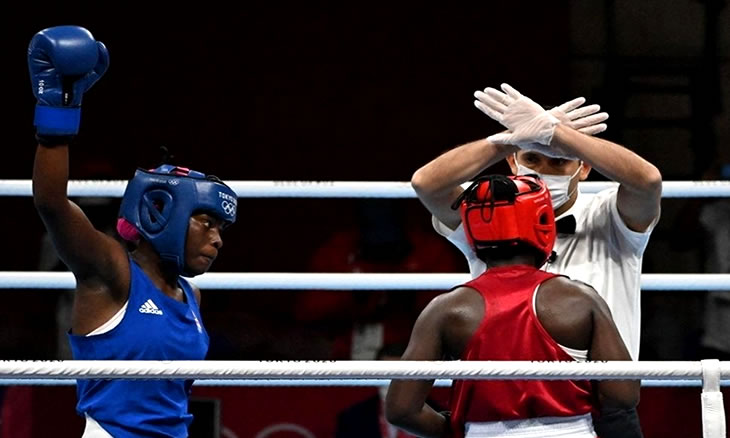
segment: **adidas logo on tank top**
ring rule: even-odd
[[[151,299],[148,299],[139,309],[139,313],[144,313],[158,315],[162,315],[163,313],[155,304]]]

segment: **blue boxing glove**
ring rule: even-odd
[[[78,133],[80,121],[80,107],[83,94],[105,73],[109,64],[109,57],[107,49],[101,42],[95,41],[91,33],[84,28],[77,26],[58,26],[42,30],[33,37],[28,48],[28,61],[33,91],[37,101],[34,121],[39,139],[50,137],[62,137],[69,138]]]

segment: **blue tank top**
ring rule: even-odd
[[[87,336],[69,335],[73,357],[77,360],[203,360],[208,350],[209,338],[201,323],[202,319],[191,287],[187,281],[180,277],[179,284],[185,294],[186,302],[180,302],[166,295],[156,287],[138,265],[130,259],[131,282],[127,309],[121,322],[110,331],[99,335]],[[100,380],[78,379],[77,384],[77,412],[81,415],[87,414],[96,421],[115,438],[134,437],[185,437],[193,416],[188,413],[188,399],[193,380]]]

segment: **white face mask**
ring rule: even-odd
[[[574,193],[578,186],[571,192],[569,192],[571,180],[582,170],[582,165],[578,167],[574,174],[570,175],[548,175],[539,173],[518,163],[517,158],[515,154],[515,162],[517,166],[517,175],[537,174],[546,184],[549,191],[550,191],[553,209],[557,209],[566,203]]]

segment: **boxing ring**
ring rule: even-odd
[[[730,383],[730,362],[705,360],[701,361],[575,362],[505,362],[326,361],[0,361],[0,385],[73,385],[76,379],[106,378],[139,379],[195,378],[197,385],[244,386],[350,386],[383,385],[389,379],[436,379],[436,386],[449,386],[452,379],[643,379],[642,386],[701,386],[703,437],[726,437],[724,408],[720,386]],[[446,290],[471,279],[468,274],[388,274],[296,273],[270,272],[266,273],[206,273],[191,280],[203,290],[223,289],[352,290]],[[408,182],[262,181],[229,181],[228,185],[242,198],[415,198],[415,194]],[[642,274],[642,290],[730,290],[730,274]],[[75,283],[72,274],[63,272],[0,271],[0,289],[74,289]],[[712,197],[730,197],[730,181],[666,181],[663,186],[663,198]],[[68,188],[68,196],[122,197],[127,181],[70,181]],[[31,184],[28,180],[0,180],[0,196],[31,196]],[[598,182],[580,182],[582,193],[594,193],[617,184]]]

